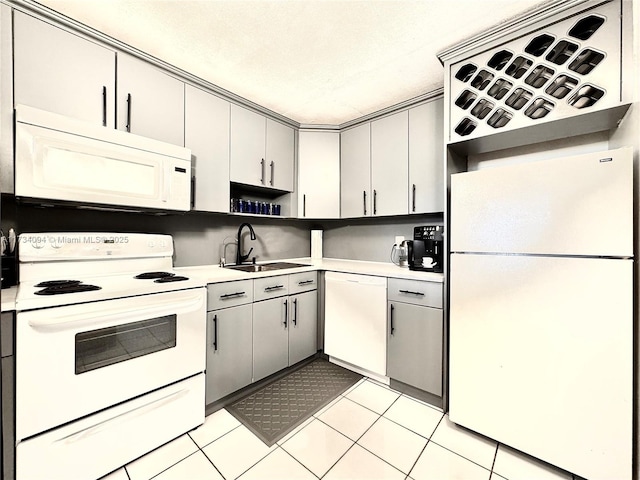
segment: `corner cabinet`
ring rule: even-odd
[[[340,133],[336,131],[299,131],[298,174],[298,213],[300,218],[324,219],[340,218]]]
[[[291,192],[293,188],[295,150],[295,137],[293,128],[280,123],[238,105],[232,104],[231,109],[230,144],[230,181],[242,184]]]
[[[192,154],[192,172],[194,181],[192,190],[194,210],[212,212],[229,212],[230,187],[229,182],[229,143],[230,103],[222,99],[190,85],[185,86],[185,147],[190,149]]]
[[[117,84],[118,88],[117,113],[117,129],[177,145],[184,145],[184,82],[170,76],[154,66],[142,60],[123,53],[118,53],[117,60]]]
[[[98,44],[21,12],[13,11],[14,47],[14,104],[22,104],[70,117],[97,125],[115,127],[115,90],[116,68],[115,52]]]

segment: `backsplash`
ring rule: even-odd
[[[1,210],[3,228],[14,227],[18,233],[64,231],[155,233],[171,234],[174,239],[174,265],[179,266],[218,264],[223,255],[228,263],[234,263],[236,254],[235,241],[238,227],[244,222],[251,223],[258,238],[251,242],[245,229],[245,253],[253,246],[251,257],[255,256],[257,261],[304,257],[310,256],[310,229],[323,228],[323,257],[369,261],[390,262],[390,254],[396,235],[403,235],[407,240],[412,238],[414,226],[433,223],[442,224],[442,215],[424,215],[359,219],[309,221],[305,220],[252,216],[242,216],[196,212],[162,215],[147,213],[101,211],[58,206],[54,207],[40,207],[16,202],[12,196],[3,196]]]
[[[324,230],[323,235],[323,256],[329,258],[336,258],[366,261],[389,262],[392,248],[396,236],[401,235],[408,240],[413,238],[413,228],[418,225],[433,224],[443,225],[442,216],[438,214],[432,215],[419,215],[411,216],[340,220],[329,220],[321,222]]]
[[[310,224],[305,221],[287,219],[238,216],[194,212],[185,214],[156,215],[144,213],[99,211],[57,206],[44,208],[15,202],[10,196],[2,196],[2,226],[13,226],[18,233],[27,232],[77,231],[104,232],[159,233],[172,235],[174,239],[174,266],[185,266],[209,264],[218,264],[223,254],[229,264],[235,262],[236,251],[235,242],[238,227],[244,222],[252,223],[257,237],[255,241],[250,241],[246,229],[244,239],[245,253],[253,246],[251,257],[256,256],[257,261],[272,260],[284,258],[306,257],[310,256]]]

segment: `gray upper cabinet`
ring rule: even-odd
[[[231,104],[230,154],[230,181],[257,186],[264,186],[266,182],[265,146],[266,132],[265,117],[238,105]]]
[[[115,52],[109,49],[20,12],[14,10],[14,104],[22,104],[99,125],[114,127],[115,117]]]
[[[271,188],[286,191],[293,191],[294,157],[294,132],[292,128],[274,121],[238,105],[231,104],[230,162],[230,181],[243,184]]]
[[[266,180],[267,186],[280,190],[287,191],[293,191],[294,175],[294,130],[290,127],[270,119],[266,119],[266,152],[265,159],[267,163],[267,176]]]
[[[230,189],[229,184],[229,141],[230,119],[230,103],[204,91],[190,85],[185,85],[185,147],[191,149],[192,159],[192,172],[194,176],[193,210],[213,212],[229,212]]]
[[[371,136],[370,123],[366,123],[340,133],[341,151],[341,186],[340,190],[341,206],[341,218],[371,216],[372,212],[371,185]]]
[[[444,152],[443,127],[444,100],[440,98],[409,110],[409,213],[416,214],[440,212],[444,210]]]
[[[408,111],[403,111],[371,122],[371,183],[373,199],[373,216],[401,215],[408,213],[407,195],[408,191]]]
[[[154,66],[139,59],[123,53],[119,53],[117,59],[117,76],[118,94],[117,107],[118,111],[117,120],[117,128],[129,132],[180,146],[184,145],[184,82],[170,76]]]

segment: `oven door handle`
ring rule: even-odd
[[[29,319],[29,325],[33,328],[52,331],[69,329],[87,325],[106,324],[121,321],[131,322],[143,318],[151,318],[174,314],[180,314],[197,310],[203,306],[205,296],[199,291],[188,297],[179,300],[173,299],[160,300],[156,299],[152,305],[146,305],[139,307],[134,306],[126,307],[119,306],[111,308],[103,306],[92,309],[87,309],[87,304],[82,305],[86,307],[72,313],[64,312],[60,316],[53,315],[51,309],[42,310],[43,314]],[[143,301],[138,299],[139,304]]]
[[[56,440],[58,442],[63,442],[67,444],[74,443],[101,432],[102,430],[110,428],[115,424],[127,421],[129,418],[144,415],[149,411],[158,409],[169,403],[174,402],[189,393],[189,389],[185,388],[184,389],[174,392],[122,413],[70,434]]]

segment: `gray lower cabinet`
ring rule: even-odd
[[[289,297],[290,317],[288,334],[289,348],[289,365],[292,365],[316,353],[317,351],[317,290],[302,293]]]
[[[388,302],[388,346],[387,375],[394,379],[438,396],[442,396],[442,357],[443,313],[441,309],[398,302]]]
[[[0,351],[1,355],[0,376],[1,397],[0,401],[1,415],[1,435],[2,453],[0,461],[1,472],[0,476],[4,480],[15,480],[15,474],[15,371],[14,342],[14,328],[15,312],[3,312],[1,316],[0,329]]]
[[[253,381],[257,381],[270,375],[288,366],[288,330],[289,324],[288,297],[280,297],[253,303]]]
[[[387,362],[387,376],[393,379],[437,396],[442,396],[443,362],[443,283],[408,279],[389,278],[387,291],[388,303],[387,319],[388,323]]]
[[[252,304],[248,304],[209,312],[207,316],[207,360],[206,383],[206,405],[211,403],[250,384],[252,380],[253,359],[252,354]]]

